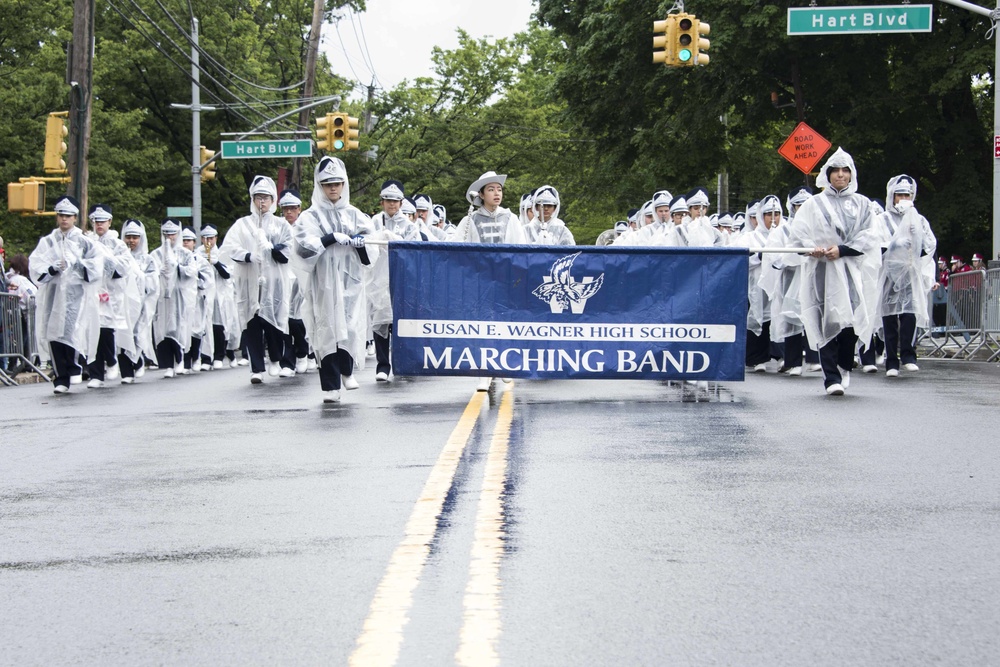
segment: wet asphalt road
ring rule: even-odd
[[[399,643],[398,653],[381,656],[385,664],[626,665],[990,665],[1000,660],[1000,366],[926,361],[920,374],[895,380],[855,373],[848,397],[826,398],[819,377],[751,376],[711,396],[654,382],[515,382],[505,416],[502,390],[463,422],[476,380],[426,378],[375,385],[370,367],[341,406],[322,407],[316,374],[250,387],[245,367],[167,381],[154,371],[136,385],[53,396],[45,385],[0,390],[0,663],[6,665],[347,664],[361,637],[376,631],[376,647]],[[413,517],[432,505],[428,494],[445,449],[464,422],[472,429],[443,485],[424,553],[407,544],[421,535]],[[489,453],[501,464],[498,520],[489,518]],[[495,562],[494,581],[473,575]],[[372,622],[376,610],[388,611],[393,623]]]

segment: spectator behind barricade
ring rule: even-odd
[[[970,266],[964,262],[964,260],[961,256],[953,255],[950,262],[950,273],[954,274],[967,272],[972,270]]]
[[[17,254],[10,260],[10,269],[5,276],[0,271],[0,277],[6,278],[6,291],[17,296],[19,301],[20,315],[22,334],[25,349],[19,351],[26,356],[30,356],[28,316],[28,310],[31,303],[35,298],[37,293],[37,287],[30,279],[28,258],[22,254]]]
[[[5,256],[3,247],[4,243],[2,236],[0,236],[0,291],[7,292],[8,290],[7,278],[4,272],[5,262]]]
[[[10,268],[5,277],[7,284],[7,291],[17,295],[19,299],[22,311],[27,309],[29,300],[35,296],[37,292],[37,288],[33,282],[29,279],[29,265],[28,258],[22,254],[17,254],[11,259]]]
[[[974,253],[971,259],[972,262],[971,269],[976,271],[981,270],[985,271],[987,268],[982,255],[978,253]]]

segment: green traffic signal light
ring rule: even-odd
[[[678,26],[680,33],[677,44],[681,47],[678,51],[677,59],[682,63],[689,63],[693,57],[693,53],[690,47],[692,44],[693,39],[690,32],[694,24],[691,19],[686,16],[679,21]]]
[[[338,140],[334,141],[333,145],[335,150],[341,150],[344,148],[345,144],[343,140]]]

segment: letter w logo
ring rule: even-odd
[[[588,300],[598,292],[603,284],[604,273],[600,274],[596,279],[592,277],[583,277],[579,283],[571,274],[572,265],[581,252],[558,259],[552,266],[549,275],[543,277],[543,283],[534,289],[532,294],[541,300],[548,303],[552,313],[561,314],[568,306],[573,314],[582,314]]]

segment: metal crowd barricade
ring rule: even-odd
[[[34,364],[37,354],[34,331],[35,301],[33,297],[29,298],[25,308],[21,307],[20,298],[15,294],[0,293],[0,359],[5,359],[5,366],[0,369],[0,383],[10,386],[18,384],[13,378],[17,370],[32,371],[48,381],[48,376]]]
[[[984,344],[992,354],[987,361],[1000,360],[1000,269],[994,268],[986,271],[983,291],[984,307],[984,323],[983,330]]]
[[[985,294],[986,272],[981,270],[949,274],[948,296],[946,307],[946,323],[942,337],[935,340],[935,347],[930,356],[948,356],[961,359],[972,359],[987,343],[984,326],[986,322],[986,301]]]

